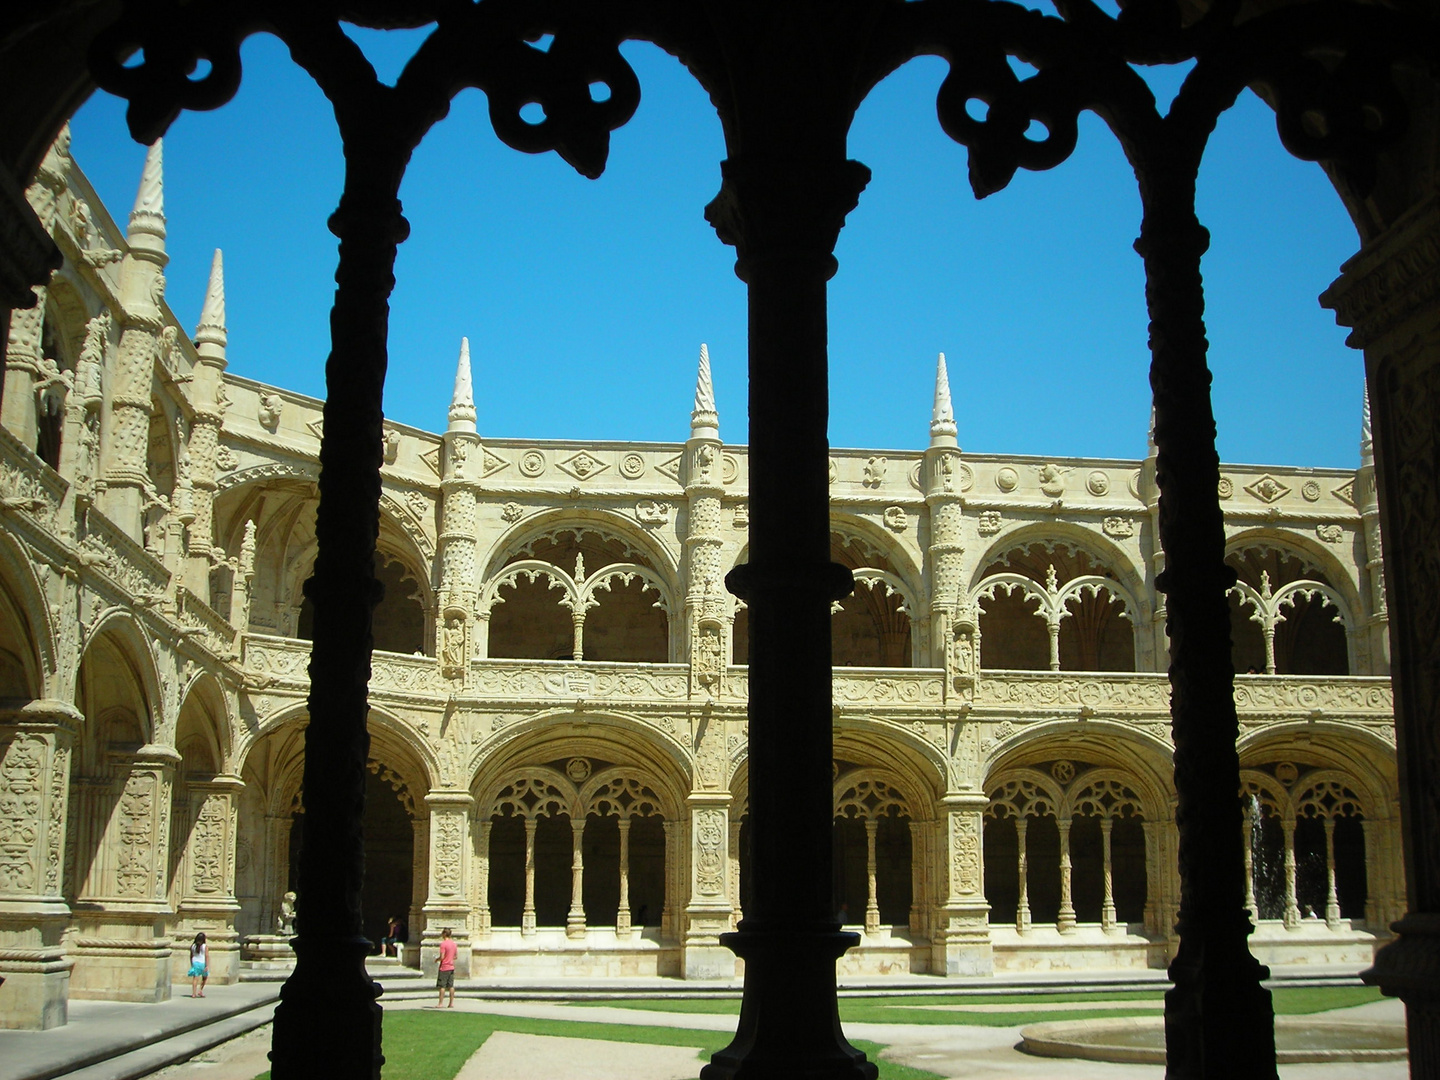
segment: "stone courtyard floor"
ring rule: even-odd
[[[539,1035],[496,1030],[456,1073],[455,1080],[528,1080],[548,1076],[579,1080],[694,1080],[703,1059],[692,1046],[671,1046],[582,1037],[585,1024],[626,1025],[718,1031],[733,1030],[734,1017],[633,1008],[537,1002],[500,1002],[461,998],[456,1001],[455,1012],[561,1021],[575,1027],[570,1035]],[[971,1080],[1040,1080],[1047,1077],[1086,1080],[1161,1080],[1165,1072],[1161,1066],[1124,1065],[1033,1057],[1016,1050],[1020,1028],[967,1025],[960,1021],[952,1025],[846,1024],[846,1035],[886,1046],[882,1059],[948,1078]],[[269,1029],[267,1025],[189,1061],[151,1074],[158,1080],[251,1080],[268,1070]],[[1342,1063],[1280,1066],[1281,1080],[1401,1080],[1409,1075],[1406,1061],[1370,1064]],[[1316,1015],[1349,1020],[1371,1019],[1392,1022],[1404,1019],[1400,1002],[1385,1000]],[[427,997],[386,1002],[386,1010],[435,1009]]]

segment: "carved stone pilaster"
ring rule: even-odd
[[[720,935],[730,930],[733,911],[729,895],[730,873],[730,848],[729,796],[695,792],[689,798],[690,822],[690,874],[684,943],[684,969],[686,979],[732,978],[735,971],[734,954],[720,944]]]
[[[0,1028],[44,1029],[63,1025],[67,1018],[68,983],[73,960],[68,957],[61,939],[70,911],[61,895],[71,748],[82,718],[72,706],[58,701],[32,701],[24,704],[4,703],[0,710],[0,979]]]
[[[428,893],[424,906],[424,929],[421,941],[421,966],[426,973],[433,974],[438,967],[439,945],[442,930],[449,928],[457,943],[456,978],[470,977],[469,902],[466,893],[466,883],[470,878],[470,814],[474,804],[473,796],[463,791],[431,791],[425,800],[429,810],[429,870]]]
[[[988,923],[989,905],[984,896],[983,837],[983,813],[988,801],[983,793],[950,793],[941,800],[940,834],[943,838],[944,896],[932,937],[931,971],[948,975],[988,975],[993,973],[993,956]]]
[[[71,997],[131,1001],[160,1001],[170,997],[171,940],[167,926],[171,913],[168,898],[173,773],[180,756],[170,748],[152,743],[134,754],[114,754],[109,763],[109,778],[102,788],[90,790],[88,828],[100,838],[74,907],[76,931],[72,946],[76,964],[71,980]]]
[[[1436,538],[1440,531],[1440,321],[1440,197],[1433,196],[1414,208],[1346,264],[1340,278],[1321,298],[1342,324],[1354,328],[1348,342],[1364,350],[1373,421],[1378,522],[1384,537],[1383,566],[1392,648],[1391,654],[1408,911],[1394,926],[1398,939],[1380,951],[1364,978],[1406,1002],[1413,1076],[1440,1073],[1440,655],[1433,646],[1440,637],[1440,589],[1435,569]]]
[[[235,922],[240,906],[235,896],[236,820],[239,794],[244,785],[238,776],[217,776],[206,779],[189,779],[175,801],[177,818],[182,813],[186,816],[175,824],[177,841],[182,844],[177,867],[177,909],[173,936],[172,981],[184,983],[189,965],[189,949],[196,933],[206,933],[211,983],[234,983],[239,977],[240,944]]]

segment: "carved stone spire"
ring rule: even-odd
[[[1362,467],[1374,464],[1373,438],[1370,399],[1367,380],[1364,385],[1363,394],[1360,454]]]
[[[222,250],[216,249],[214,253],[205,297],[195,337],[197,346],[213,345],[218,347],[222,358],[227,341]]]
[[[158,139],[148,149],[136,200],[129,219],[128,236],[133,242],[137,234],[144,233],[163,239],[166,235],[163,202],[163,159],[162,140]]]
[[[930,447],[954,447],[958,445],[957,438],[958,431],[954,416],[945,355],[938,353],[934,399],[930,429]]]
[[[702,343],[700,347],[698,370],[694,404],[691,419],[692,438],[719,439],[718,414],[716,408],[710,362],[707,345]]]
[[[451,403],[448,412],[448,431],[475,433],[477,416],[473,396],[470,354],[468,337],[462,337]]]

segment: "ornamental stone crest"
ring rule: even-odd
[[[1288,494],[1292,489],[1268,474],[1243,488],[1247,492],[1264,503],[1273,504]]]

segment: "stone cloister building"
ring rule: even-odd
[[[63,1024],[67,998],[163,999],[183,973],[189,938],[207,933],[216,980],[237,979],[245,958],[272,955],[298,855],[302,759],[321,402],[228,373],[221,254],[194,332],[166,305],[162,147],[152,146],[127,225],[117,226],[71,158],[63,132],[25,194],[65,257],[34,309],[14,311],[7,344],[0,467],[0,1025]],[[686,441],[657,444],[488,439],[477,426],[468,343],[462,346],[444,432],[386,424],[371,707],[365,900],[367,934],[378,941],[389,915],[407,922],[409,962],[429,960],[442,927],[460,938],[462,968],[477,976],[732,975],[737,961],[717,940],[738,921],[747,897],[747,612],[722,581],[747,556],[747,450],[723,442],[704,348]],[[834,904],[863,941],[841,960],[841,972],[958,974],[1164,965],[1172,950],[1178,887],[1155,462],[962,454],[942,356],[924,450],[831,452],[832,558],[853,570],[856,592],[834,606]],[[1254,948],[1261,961],[1364,963],[1405,907],[1384,583],[1367,409],[1359,471],[1225,465],[1220,490],[1229,540],[1236,686]]]

